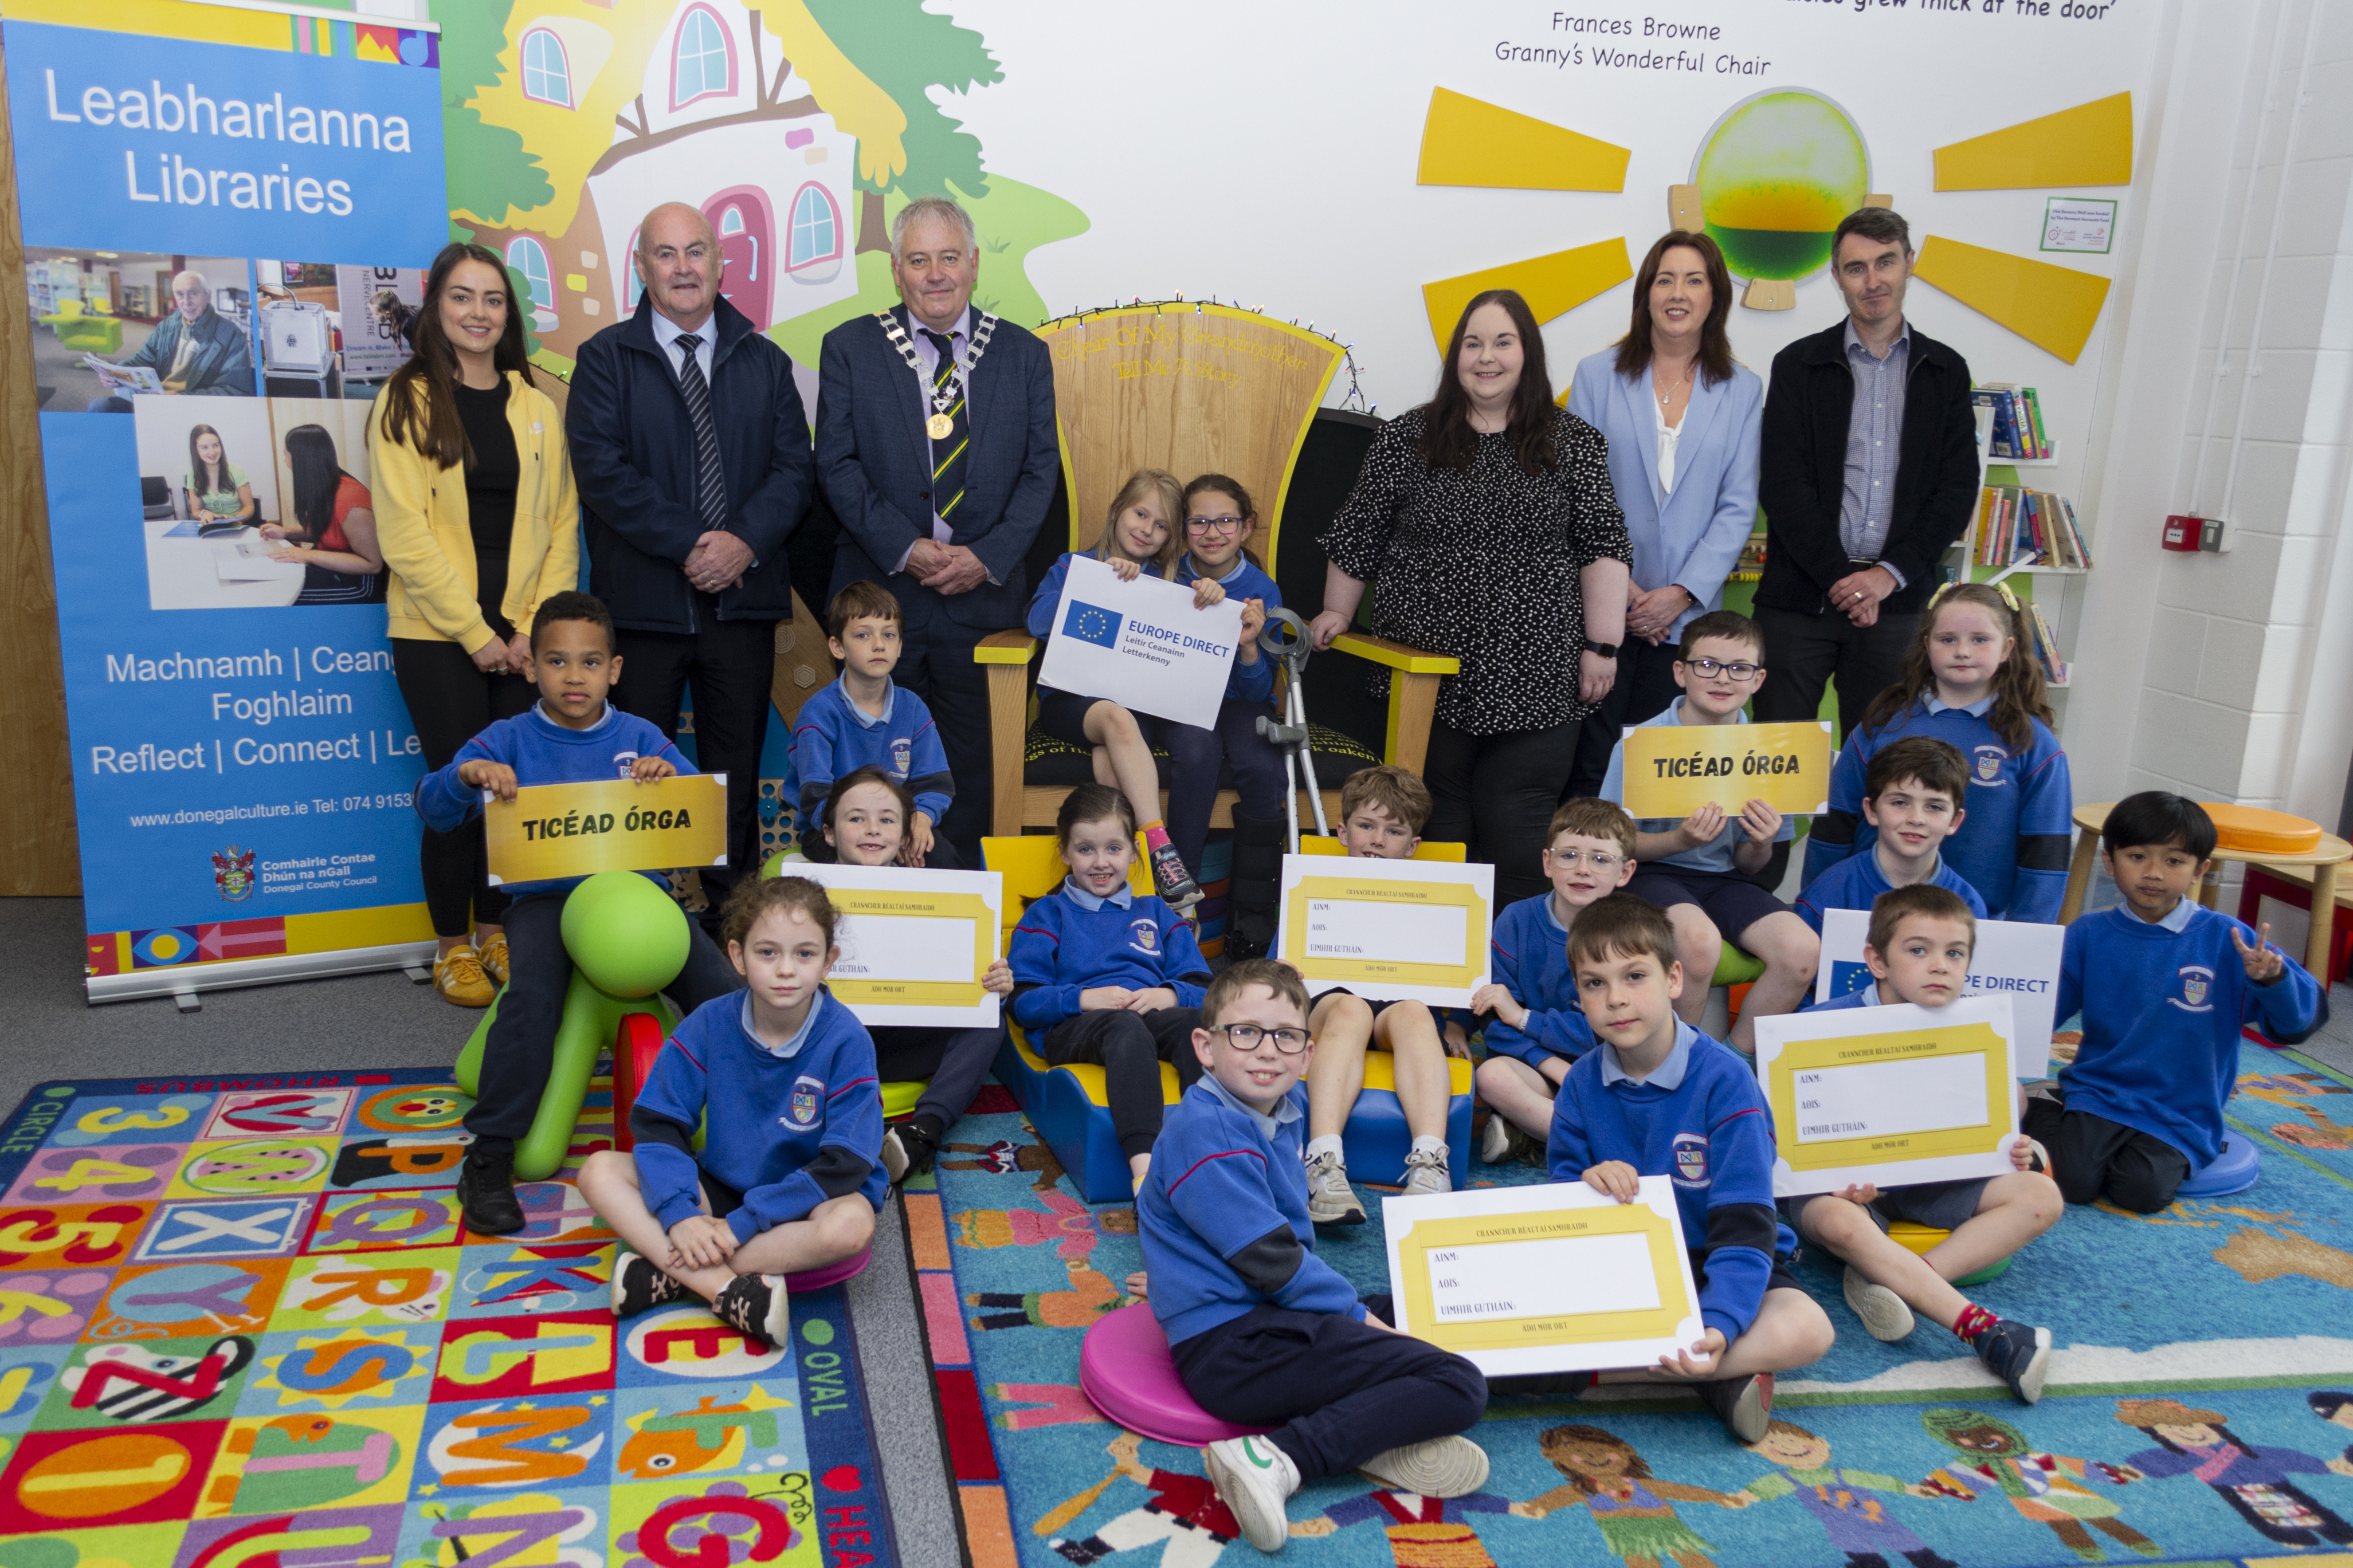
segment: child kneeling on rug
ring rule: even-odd
[[[1752,1068],[1729,1048],[1678,1019],[1673,1006],[1685,981],[1668,914],[1629,893],[1597,900],[1578,915],[1565,945],[1587,1020],[1599,1044],[1572,1065],[1557,1096],[1546,1155],[1553,1181],[1580,1181],[1624,1204],[1635,1201],[1641,1176],[1672,1176],[1699,1296],[1703,1338],[1654,1367],[1599,1373],[1599,1381],[1678,1383],[1691,1385],[1736,1438],[1751,1444],[1761,1438],[1770,1417],[1773,1373],[1810,1363],[1828,1352],[1834,1337],[1829,1320],[1785,1267],[1796,1240],[1778,1224],[1771,1189],[1775,1148],[1769,1110]],[[1510,1380],[1499,1392],[1565,1392],[1595,1382],[1595,1373]]]
[[[634,1249],[617,1258],[610,1288],[614,1314],[622,1319],[694,1294],[730,1327],[778,1346],[787,1342],[789,1319],[786,1276],[848,1259],[868,1245],[888,1185],[881,1160],[882,1117],[872,1042],[862,1024],[822,985],[836,957],[837,914],[821,886],[802,878],[740,882],[722,916],[729,958],[747,982],[744,994],[713,999],[680,1024],[664,1046],[629,1114],[635,1153],[601,1150],[585,1162],[577,1184],[594,1210]],[[699,1156],[691,1145],[699,1125],[706,1135]]]
[[[1315,1255],[1302,1152],[1306,1098],[1299,1080],[1311,1058],[1306,992],[1295,970],[1273,960],[1235,963],[1208,984],[1192,1042],[1204,1072],[1166,1117],[1135,1208],[1152,1303],[1187,1393],[1214,1416],[1239,1425],[1275,1427],[1267,1436],[1221,1439],[1203,1450],[1207,1475],[1250,1542],[1263,1552],[1280,1551],[1289,1533],[1284,1502],[1306,1481],[1360,1468],[1382,1487],[1441,1499],[1476,1493],[1490,1472],[1486,1453],[1465,1436],[1485,1410],[1486,1381],[1468,1360],[1390,1330],[1388,1298],[1360,1300],[1345,1279]]]
[[[1968,1300],[1950,1283],[2007,1258],[2057,1221],[2064,1205],[2032,1139],[2021,1137],[2011,1148],[2012,1173],[1999,1177],[1925,1183],[1882,1189],[1868,1184],[1781,1200],[1783,1211],[1800,1237],[1844,1261],[1843,1294],[1870,1334],[1884,1342],[1904,1339],[1913,1331],[1915,1308],[1960,1338],[2021,1401],[2032,1405],[2042,1394],[2052,1342],[2050,1330],[2003,1320]],[[1923,882],[1883,892],[1874,900],[1863,954],[1875,984],[1817,1006],[1816,1012],[1905,1003],[1936,1010],[1965,993],[1976,928],[1969,904],[1951,889]],[[1896,1219],[1950,1233],[1924,1256],[1890,1238],[1888,1226]]]
[[[2119,906],[2083,916],[2066,928],[2055,1015],[2063,1022],[2081,1008],[2083,1039],[2057,1097],[2029,1100],[2026,1130],[2052,1147],[2060,1188],[2070,1204],[2107,1200],[2132,1213],[2165,1210],[2191,1172],[2219,1159],[2225,1141],[2224,1106],[2236,1086],[2242,1025],[2259,1023],[2274,1039],[2299,1038],[2316,1026],[2324,998],[2312,975],[2268,942],[2267,932],[2203,907],[2187,896],[2201,883],[2218,838],[2212,819],[2199,804],[2169,793],[2144,791],[2111,807],[2102,832],[2103,856],[2125,901]]]

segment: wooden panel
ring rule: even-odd
[[[11,457],[0,468],[0,732],[8,735],[13,759],[9,788],[0,792],[0,895],[70,896],[80,892],[75,814],[38,422],[38,402],[32,357],[19,215],[4,78],[0,79],[0,437]]]

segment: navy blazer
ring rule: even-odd
[[[829,594],[859,579],[884,584],[909,610],[930,598],[955,622],[980,632],[1018,626],[1028,601],[1025,559],[1052,499],[1060,459],[1050,352],[1034,334],[1000,318],[973,377],[964,502],[956,510],[952,542],[974,551],[995,580],[962,595],[939,596],[894,567],[919,538],[930,537],[934,513],[930,449],[923,426],[931,410],[923,386],[873,314],[862,314],[828,331],[823,341],[815,437],[818,475],[843,531]],[[903,304],[892,310],[904,329],[909,316]]]
[[[650,294],[631,318],[598,331],[580,348],[565,415],[572,464],[586,517],[592,592],[604,600],[619,627],[680,634],[698,631],[698,598],[680,568],[708,525],[694,502],[699,458],[693,426],[671,359],[654,335]],[[792,598],[785,543],[813,500],[814,469],[807,420],[787,354],[723,297],[705,330],[716,331],[709,388],[728,500],[725,529],[748,543],[755,559],[737,584],[716,596],[719,620],[773,621],[790,617]]]
[[[1658,476],[1655,402],[1648,369],[1630,378],[1617,374],[1614,347],[1584,358],[1575,369],[1568,408],[1605,435],[1615,494],[1633,545],[1632,580],[1646,591],[1678,583],[1697,601],[1671,625],[1663,645],[1673,644],[1689,620],[1722,606],[1722,586],[1749,537],[1757,517],[1763,383],[1753,372],[1736,364],[1731,379],[1713,385],[1696,375],[1677,442],[1674,489],[1662,493]]]

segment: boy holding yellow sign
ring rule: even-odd
[[[1660,795],[1666,766],[1686,759],[1660,757],[1662,778],[1627,775],[1628,741],[1622,738],[1611,754],[1600,797],[1627,805],[1637,818],[1639,868],[1627,891],[1667,911],[1683,952],[1705,951],[1707,967],[1690,972],[1695,983],[1677,1010],[1687,1023],[1702,1014],[1721,937],[1728,937],[1765,964],[1725,1041],[1744,1055],[1754,1056],[1756,1018],[1796,1010],[1811,982],[1820,958],[1820,939],[1791,909],[1751,879],[1772,858],[1774,845],[1793,838],[1792,824],[1761,792],[1747,798],[1736,816],[1711,799],[1679,819],[1641,815],[1645,795]],[[1627,731],[1677,727],[1746,725],[1746,706],[1766,680],[1761,636],[1750,619],[1732,611],[1715,611],[1694,619],[1685,627],[1672,675],[1683,693],[1665,711]],[[1826,742],[1814,775],[1779,772],[1756,777],[1803,784],[1799,795],[1810,802],[1822,799],[1828,773]]]
[[[2056,1223],[2064,1206],[2053,1180],[2041,1172],[2040,1146],[2022,1137],[2010,1147],[2011,1175],[1908,1184],[1883,1189],[1868,1184],[1781,1200],[1783,1210],[1800,1237],[1844,1261],[1843,1295],[1869,1332],[1883,1342],[1904,1339],[1914,1330],[1915,1309],[1956,1334],[2023,1403],[2035,1404],[2042,1393],[2052,1341],[2050,1330],[2003,1320],[1965,1298],[1952,1283],[2001,1261]],[[1883,893],[1874,902],[1864,957],[1876,984],[1819,1005],[1816,1013],[1901,1003],[1936,1010],[1964,994],[1976,929],[1969,905],[1949,889],[1921,882]],[[1950,1233],[1926,1255],[1916,1255],[1886,1234],[1896,1219]]]

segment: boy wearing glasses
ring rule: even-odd
[[[1664,910],[1675,930],[1677,952],[1693,982],[1677,1000],[1677,1016],[1694,1026],[1704,1011],[1709,984],[1725,935],[1765,964],[1725,1041],[1744,1055],[1753,1056],[1756,1018],[1794,1011],[1810,985],[1820,956],[1819,936],[1790,908],[1750,879],[1769,862],[1775,844],[1793,838],[1792,825],[1766,802],[1752,797],[1735,818],[1711,801],[1683,819],[1637,819],[1637,859],[1641,862],[1626,890]],[[1718,611],[1694,619],[1685,628],[1672,674],[1683,693],[1662,713],[1634,727],[1746,723],[1746,707],[1766,680],[1761,637],[1753,621],[1735,612]],[[1623,740],[1612,752],[1600,795],[1621,805],[1625,798]]]
[[[1583,796],[1562,803],[1551,820],[1542,863],[1552,891],[1506,907],[1493,924],[1491,939],[1492,982],[1472,994],[1472,1011],[1493,1016],[1482,1033],[1488,1054],[1474,1076],[1479,1095],[1491,1110],[1480,1153],[1488,1164],[1542,1160],[1557,1090],[1572,1063],[1594,1046],[1566,959],[1567,939],[1579,911],[1624,886],[1636,870],[1637,828],[1621,806],[1606,800]]]
[[[1941,846],[1963,823],[1968,780],[1968,763],[1957,747],[1933,737],[1913,736],[1894,742],[1873,755],[1867,768],[1862,814],[1877,836],[1866,852],[1847,857],[1806,886],[1796,907],[1798,914],[1819,934],[1828,910],[1871,910],[1882,893],[1923,883],[1953,892],[1968,906],[1974,920],[1989,918],[1980,895],[1942,858]]]
[[[1306,1481],[1360,1469],[1382,1488],[1444,1499],[1477,1493],[1490,1473],[1487,1454],[1464,1436],[1486,1407],[1486,1380],[1469,1361],[1390,1330],[1388,1297],[1364,1299],[1314,1251],[1301,1148],[1306,1107],[1299,1079],[1311,1059],[1306,992],[1295,970],[1263,958],[1233,963],[1208,986],[1193,1043],[1204,1074],[1166,1113],[1135,1208],[1154,1310],[1187,1391],[1208,1413],[1237,1425],[1274,1428],[1264,1436],[1222,1439],[1203,1449],[1204,1470],[1247,1539],[1262,1552],[1280,1551],[1291,1531],[1285,1502]]]

